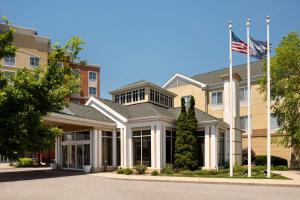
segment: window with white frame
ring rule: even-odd
[[[240,101],[247,101],[248,99],[248,91],[247,87],[241,87],[239,90]]]
[[[89,81],[96,82],[97,77],[97,73],[95,72],[89,72]]]
[[[30,57],[30,66],[35,67],[39,66],[40,64],[40,58],[36,57]]]
[[[214,105],[221,105],[223,102],[223,96],[222,91],[218,91],[216,92],[212,92],[211,95],[211,104]]]
[[[248,116],[241,116],[240,119],[240,127],[242,130],[246,130],[248,126]]]
[[[17,57],[13,56],[8,56],[4,57],[6,67],[7,66],[15,66],[16,62],[15,64],[15,58]]]
[[[97,95],[97,91],[96,87],[89,87],[89,95],[92,96],[96,96]]]
[[[121,95],[117,94],[115,96],[115,102],[118,103],[119,103],[119,102],[120,98],[119,100],[120,96]]]
[[[127,103],[130,103],[132,99],[132,92],[130,91],[126,93],[127,101]]]

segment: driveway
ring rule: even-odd
[[[58,172],[47,169],[31,169],[0,169],[0,200],[33,200],[37,199],[50,200],[81,200],[85,199],[90,200],[114,200],[121,199],[130,200],[135,199],[150,200],[166,200],[177,199],[184,200],[203,199],[207,200],[212,199],[232,200],[236,199],[241,200],[241,199],[270,200],[279,199],[277,200],[299,199],[300,193],[300,188],[294,187],[257,186],[241,185],[202,184],[161,182],[118,180],[104,178],[91,175],[87,175],[77,172],[68,172],[62,171]]]

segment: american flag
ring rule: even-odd
[[[235,51],[242,53],[247,54],[247,44],[241,40],[232,32],[232,50]]]

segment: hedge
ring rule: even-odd
[[[19,158],[19,163],[18,161],[17,167],[29,167],[33,166],[33,159],[31,158]]]
[[[288,164],[287,160],[276,156],[271,156],[271,165],[276,166],[288,166]],[[267,165],[267,157],[266,155],[262,155],[260,156],[256,156],[255,165]]]

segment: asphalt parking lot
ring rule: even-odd
[[[110,200],[123,199],[127,200],[138,199],[146,200],[151,199],[162,199],[166,200],[171,199],[191,200],[196,199],[220,199],[224,200],[228,199],[232,200],[237,199],[273,200],[276,199],[280,200],[299,199],[300,193],[300,188],[294,187],[257,186],[239,185],[204,184],[160,182],[117,180],[88,175],[78,172],[54,171],[47,169],[37,169],[33,168],[21,169],[15,169],[0,169],[0,199],[3,200],[49,200],[60,200],[64,199],[69,200],[85,199],[92,200],[106,199]]]

